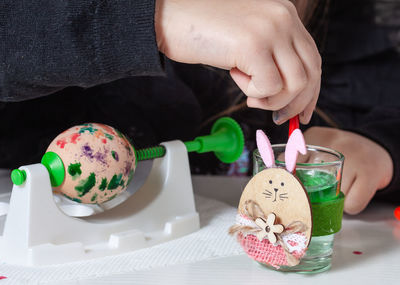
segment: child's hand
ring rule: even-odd
[[[248,106],[275,111],[274,116],[274,121],[279,124],[300,113],[300,121],[304,124],[309,122],[319,94],[321,69],[321,59],[314,41],[303,25],[297,14],[296,9],[292,3],[286,0],[157,0],[155,22],[157,42],[160,51],[173,60],[186,63],[200,63],[229,70],[233,79],[248,97]]]
[[[393,162],[391,157],[385,149],[373,141],[360,135],[350,132],[331,128],[317,127],[312,127],[304,133],[305,139],[307,144],[318,145],[328,147],[341,152],[345,157],[341,188],[346,196],[344,208],[345,212],[349,214],[357,214],[365,208],[374,195],[376,191],[385,187],[390,183],[393,175]]]

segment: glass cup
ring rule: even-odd
[[[311,240],[307,251],[298,265],[292,267],[286,266],[282,266],[277,270],[282,271],[305,273],[316,273],[328,270],[331,266],[331,262],[333,250],[334,233],[340,230],[343,210],[343,205],[344,195],[340,191],[341,180],[344,158],[343,154],[331,149],[317,146],[307,145],[307,154],[303,155],[299,154],[296,166],[296,175],[303,184],[309,196],[312,208],[313,216],[313,227]],[[275,163],[277,167],[285,168],[284,157],[286,144],[277,144],[272,146],[275,157]],[[266,168],[257,149],[253,154],[253,175],[254,175]]]

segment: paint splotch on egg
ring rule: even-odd
[[[62,133],[53,140],[47,150],[54,152],[59,155],[64,164],[65,172],[65,177],[64,181],[56,190],[60,192],[72,200],[83,203],[103,203],[115,197],[126,189],[134,173],[136,166],[135,150],[126,137],[114,128],[103,124],[94,123],[90,123],[72,127]]]

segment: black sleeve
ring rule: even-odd
[[[156,42],[154,23],[155,0],[90,0],[86,1],[78,0],[2,0],[0,4],[0,101],[21,101],[50,94],[69,86],[88,87],[130,76],[147,75],[151,76],[164,74]]]
[[[387,107],[382,107],[376,106],[365,118],[365,123],[354,129],[352,131],[356,132],[376,142],[387,150],[391,156],[394,167],[393,177],[391,183],[384,189],[377,192],[375,197],[378,199],[385,200],[391,202],[400,202],[400,107],[395,107],[391,108]]]

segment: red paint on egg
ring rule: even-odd
[[[353,251],[353,254],[357,255],[361,255],[364,253],[360,251]]]
[[[106,139],[102,139],[102,141],[105,145],[107,141],[106,140]]]
[[[67,143],[65,138],[61,139],[56,142],[56,145],[60,147],[62,149],[64,148]]]
[[[111,127],[107,125],[101,124],[97,124],[100,126],[105,130],[107,130],[105,131],[114,135],[116,135],[116,134],[112,127]]]
[[[74,133],[76,134],[72,134],[70,138],[71,143],[76,144],[78,139],[80,136],[80,134],[78,133]]]

